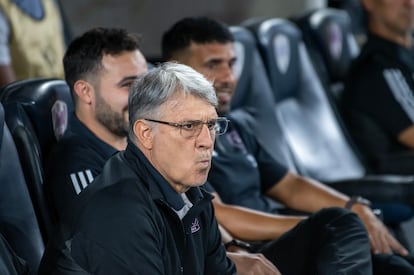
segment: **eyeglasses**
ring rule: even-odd
[[[178,128],[180,129],[180,133],[183,137],[188,138],[195,137],[199,135],[202,129],[203,125],[206,125],[209,130],[216,135],[221,135],[225,133],[228,127],[229,120],[224,117],[219,117],[205,122],[198,120],[191,121],[187,121],[180,123],[176,123],[157,120],[151,119],[145,119],[145,120],[153,122],[167,125]]]

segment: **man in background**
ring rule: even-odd
[[[40,0],[22,1],[0,0],[0,87],[12,81],[38,77],[63,78],[63,67],[61,62],[65,48],[61,14],[55,0]]]
[[[140,50],[140,40],[138,35],[127,33],[124,29],[106,28],[95,28],[74,39],[67,49],[63,61],[65,72],[65,77],[71,91],[74,105],[74,112],[69,117],[68,128],[64,135],[52,149],[50,154],[47,158],[45,169],[45,189],[58,218],[71,203],[73,199],[85,189],[101,171],[106,160],[116,152],[126,148],[128,129],[128,99],[129,89],[136,78],[147,71],[146,61]]]
[[[345,83],[345,89],[342,100],[342,107],[350,132],[362,154],[376,172],[381,173],[414,175],[414,82],[413,78],[414,68],[414,51],[412,34],[414,29],[414,2],[402,0],[361,0],[368,17],[368,31],[367,40],[358,57],[352,64]],[[414,214],[412,210],[406,216]],[[401,215],[396,211],[395,215]]]
[[[359,197],[350,198],[314,180],[301,176],[289,171],[281,164],[277,162],[263,150],[257,140],[230,112],[230,105],[237,81],[233,67],[236,61],[236,55],[234,47],[234,39],[227,26],[217,21],[203,17],[181,19],[164,33],[162,41],[163,59],[172,60],[191,66],[213,82],[219,102],[218,113],[222,116],[228,116],[231,122],[227,134],[217,137],[209,180],[217,197],[213,202],[219,224],[235,237],[253,241],[276,240],[260,251],[275,264],[282,274],[305,274],[311,270],[317,269],[314,273],[323,274],[340,270],[333,258],[333,254],[323,252],[325,248],[332,246],[342,250],[340,255],[347,255],[351,260],[355,246],[347,247],[345,239],[353,234],[350,227],[348,232],[338,219],[352,219],[344,209],[321,210],[328,207],[347,208],[359,216],[368,232],[374,254],[388,254],[374,257],[374,274],[387,274],[391,271],[395,271],[394,267],[381,264],[382,258],[395,258],[406,274],[414,274],[414,268],[400,257],[390,255],[394,251],[406,256],[409,252],[390,234],[385,226],[373,213],[366,200]],[[283,215],[275,215],[275,210],[268,202],[269,198],[281,202],[288,208],[308,213],[317,213],[309,218]],[[330,236],[322,232],[336,229],[335,237],[323,244],[318,238],[318,234]],[[241,211],[236,205],[260,211]],[[362,251],[358,259],[364,259]],[[318,263],[316,267],[308,263]],[[296,256],[288,256],[291,252]]]

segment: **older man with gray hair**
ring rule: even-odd
[[[54,249],[66,257],[48,258],[54,263],[49,271],[57,271],[64,274],[74,266],[89,273],[98,274],[235,274],[235,266],[226,256],[211,203],[212,195],[199,188],[206,180],[210,168],[215,136],[226,132],[228,122],[226,118],[218,117],[216,110],[217,100],[212,84],[190,67],[173,63],[165,63],[137,79],[131,88],[129,98],[129,138],[127,148],[110,159],[106,164],[102,172],[88,188],[77,197],[76,208],[63,219],[64,233],[58,245]],[[46,257],[54,257],[47,250]]]

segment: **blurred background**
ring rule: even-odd
[[[163,32],[182,17],[204,15],[220,20],[230,25],[238,24],[247,19],[255,17],[263,17],[267,18],[276,17],[287,17],[312,9],[325,6],[325,0],[231,0],[176,0],[172,1],[164,0],[72,0],[68,1],[61,1],[62,6],[72,34],[76,36],[93,27],[99,26],[108,27],[120,27],[125,28],[129,31],[140,33],[143,37],[143,52],[149,60],[155,60],[159,58],[160,52],[160,39]]]

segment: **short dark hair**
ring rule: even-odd
[[[162,35],[162,56],[164,60],[168,60],[172,58],[176,52],[183,50],[190,46],[191,42],[194,42],[198,44],[204,44],[214,42],[225,43],[234,42],[234,38],[227,25],[221,22],[205,17],[187,17],[177,22],[168,30]]]
[[[73,84],[78,80],[96,74],[102,67],[101,63],[103,55],[109,54],[112,55],[116,55],[126,51],[133,51],[140,48],[140,36],[136,34],[129,34],[125,29],[109,28],[103,28],[99,27],[88,31],[73,40],[69,45],[63,59],[63,63],[66,81],[73,92]]]

